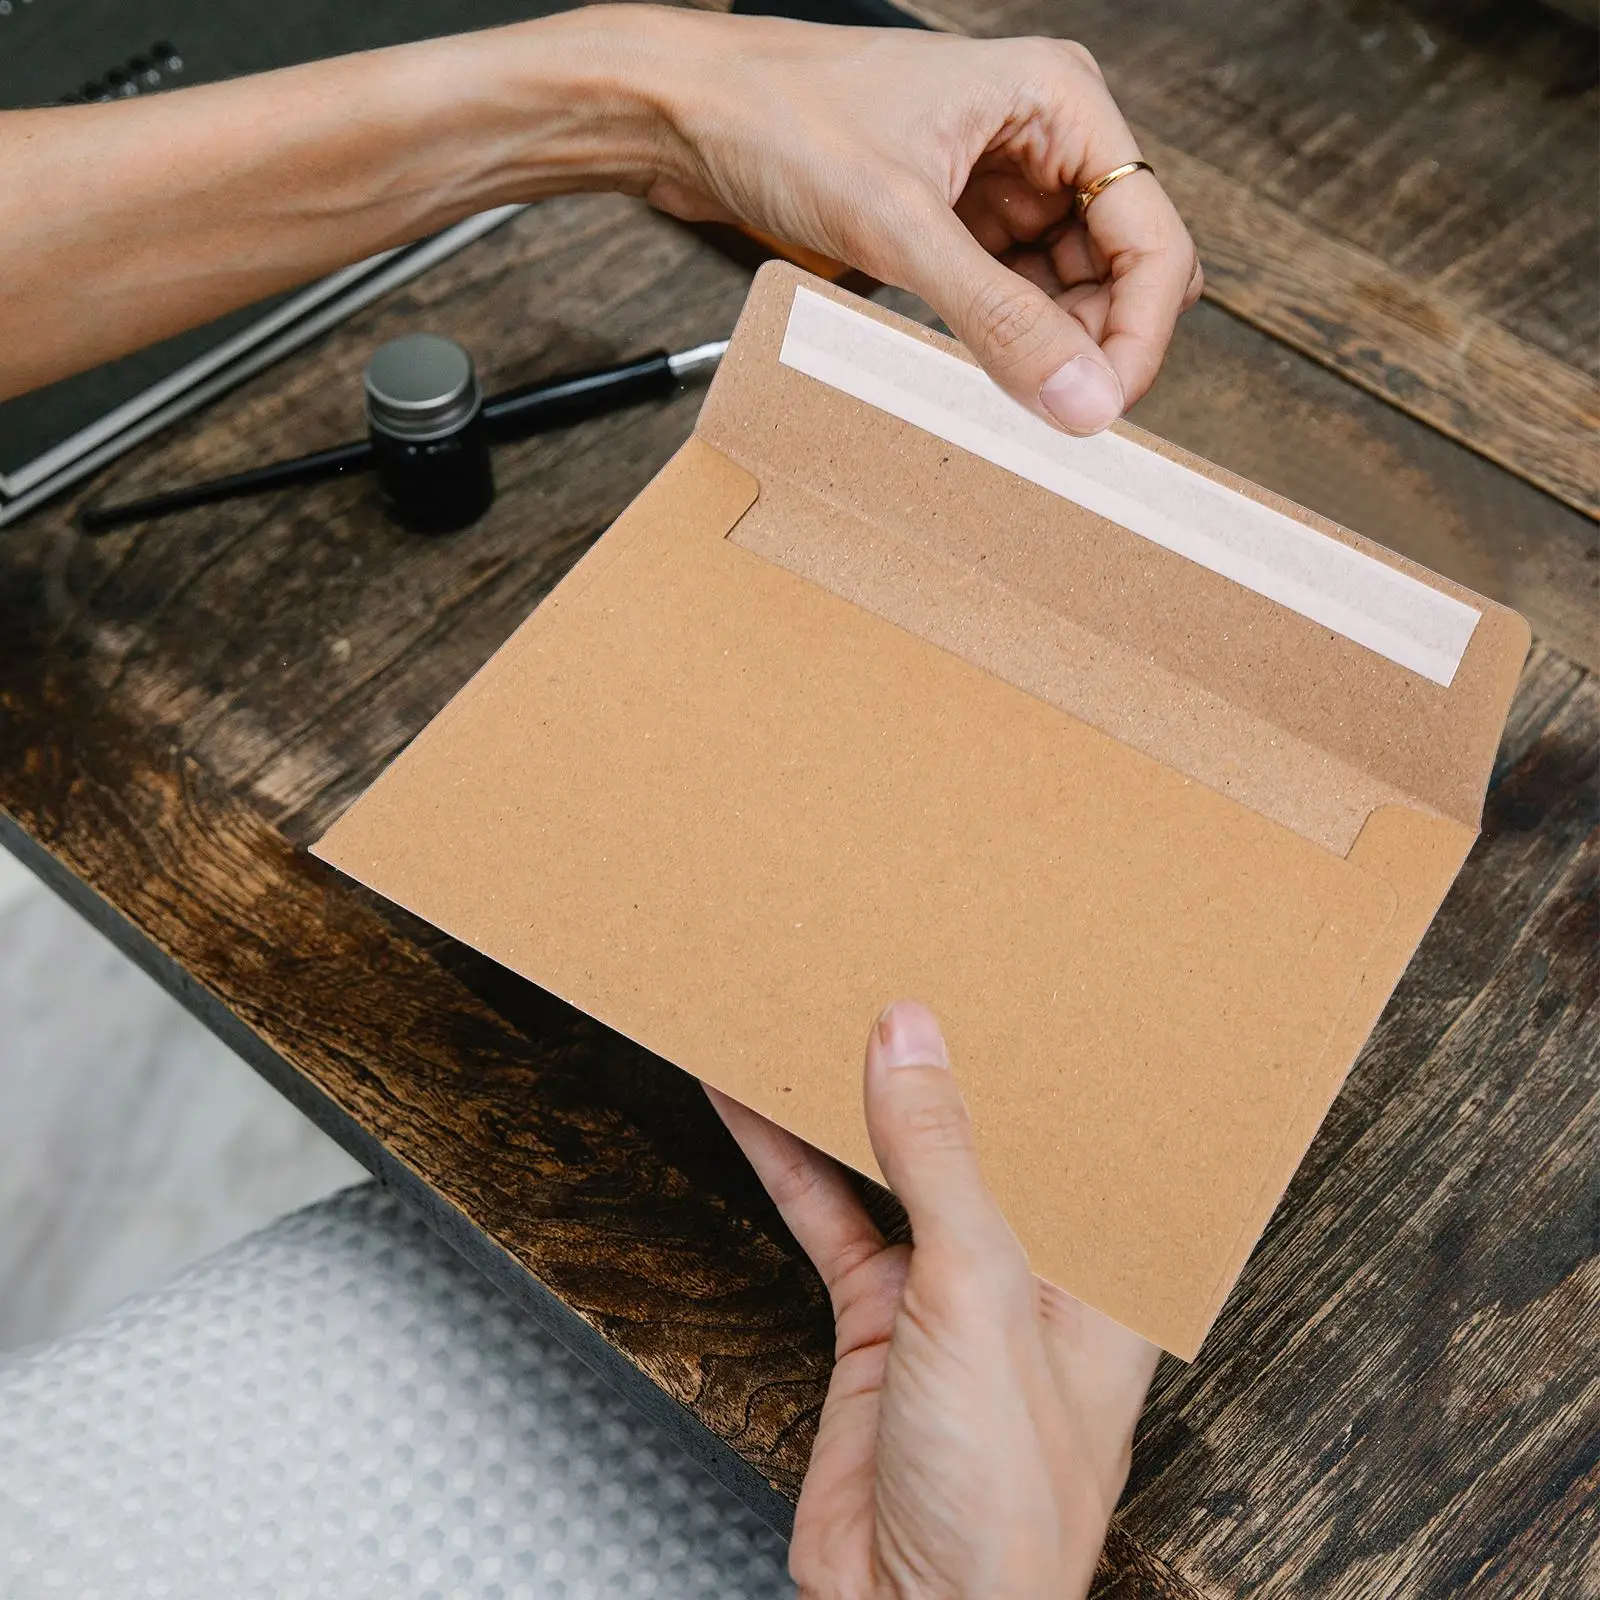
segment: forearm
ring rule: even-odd
[[[0,398],[54,380],[495,205],[586,189],[645,190],[659,173],[665,124],[649,89],[674,27],[668,14],[629,7],[583,11],[477,34],[375,52],[132,102],[0,114]]]
[[[0,115],[0,397],[80,369],[500,203],[583,189],[625,189],[687,220],[739,220],[920,294],[1018,403],[1073,433],[1096,432],[1144,393],[1161,362],[1176,316],[1199,295],[1203,280],[1186,229],[1149,170],[1093,61],[1079,46],[1052,40],[969,40],[930,32],[825,28],[693,9],[605,6],[475,35],[332,61],[251,80],[118,104]],[[1087,204],[1080,195],[1109,174],[1127,178]]]

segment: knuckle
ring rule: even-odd
[[[849,197],[841,229],[852,264],[886,281],[895,277],[904,241],[915,237],[927,226],[930,209],[926,185],[911,175],[860,170],[848,186]]]
[[[973,1141],[970,1119],[964,1105],[957,1100],[941,1099],[918,1100],[907,1107],[903,1115],[903,1125],[907,1133],[921,1148],[942,1153],[962,1153],[972,1149]]]
[[[1075,40],[1049,35],[1038,35],[1013,41],[1018,50],[1025,53],[1025,60],[1034,71],[1063,72],[1070,74],[1086,73],[1103,82],[1103,73],[1095,57],[1087,47]]]
[[[1086,46],[1074,40],[1061,40],[1056,42],[1062,54],[1078,67],[1084,69],[1103,82],[1104,74],[1096,58]]]
[[[818,1177],[815,1165],[803,1155],[796,1154],[785,1158],[771,1175],[768,1185],[769,1192],[775,1204],[786,1207],[805,1198],[817,1187]]]
[[[1024,288],[1020,278],[1016,286],[989,284],[978,291],[971,309],[971,320],[977,336],[991,360],[1010,366],[1022,364],[1041,348],[1045,335],[1045,319],[1041,296]]]

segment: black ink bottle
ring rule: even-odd
[[[482,398],[471,356],[455,341],[432,334],[415,334],[392,340],[374,353],[365,371],[366,412],[380,494],[392,519],[407,530],[428,533],[452,533],[478,520],[494,502],[495,488]]]

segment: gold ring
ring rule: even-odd
[[[1132,160],[1116,167],[1076,191],[1075,202],[1077,213],[1081,218],[1085,215],[1090,204],[1114,183],[1136,172],[1143,171],[1154,174],[1154,169],[1148,162],[1141,160]]]

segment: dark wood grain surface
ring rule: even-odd
[[[396,533],[363,482],[335,483],[184,515],[94,543],[75,535],[66,506],[0,534],[0,834],[15,849],[492,1275],[781,1524],[802,1475],[829,1362],[830,1334],[818,1285],[691,1083],[571,1010],[336,877],[302,849],[484,659],[688,433],[693,395],[500,453],[501,502],[479,528],[441,542]],[[1595,1592],[1600,1494],[1600,1093],[1600,787],[1600,684],[1593,675],[1593,523],[1220,310],[1191,316],[1143,419],[1164,432],[1522,607],[1540,638],[1517,699],[1478,846],[1196,1364],[1162,1364],[1097,1592],[1118,1597],[1572,1595]],[[465,338],[494,384],[727,330],[748,277],[690,233],[617,198],[547,204],[109,472],[85,493],[110,498],[343,438],[358,426],[358,369],[377,339],[421,324]]]

